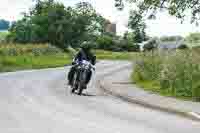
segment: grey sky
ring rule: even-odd
[[[148,24],[147,33],[153,36],[174,35],[181,35],[185,36],[189,34],[191,32],[196,32],[200,31],[200,27],[196,27],[196,26],[189,23],[189,21],[184,22],[184,24],[181,24],[179,20],[178,20],[174,17],[169,16],[167,13],[160,13],[157,18],[156,20],[149,21],[148,19],[147,24]],[[81,1],[89,1],[94,6],[96,10],[106,18],[111,20],[113,22],[117,23],[117,30],[119,34],[124,32],[124,31],[128,29],[126,28],[128,17],[128,11],[127,9],[121,12],[117,11],[115,7],[114,6],[114,0],[56,0],[62,2],[67,6],[68,5],[73,5],[78,2]],[[34,0],[0,0],[0,18],[4,18],[10,20],[15,20],[20,18],[20,13],[26,11],[32,6],[33,2],[32,1]]]

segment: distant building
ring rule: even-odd
[[[116,24],[115,23],[111,23],[108,19],[105,24],[105,32],[110,32],[108,33],[116,34],[117,30],[116,32],[117,28],[116,30]]]
[[[158,46],[158,49],[163,50],[169,50],[176,49],[183,45],[184,45],[184,40],[180,40],[178,41],[170,41],[160,42]]]

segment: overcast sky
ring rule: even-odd
[[[189,21],[185,21],[182,25],[179,20],[178,20],[174,17],[169,16],[167,13],[159,13],[159,14],[156,20],[147,21],[148,28],[147,29],[147,33],[152,36],[174,35],[181,35],[185,36],[187,35],[191,32],[200,32],[200,27],[196,27],[194,24],[190,24]],[[106,18],[112,21],[113,22],[117,23],[117,32],[120,34],[127,30],[127,28],[126,28],[129,12],[127,9],[123,11],[117,11],[117,10],[114,6],[114,0],[56,0],[62,2],[67,6],[69,5],[73,5],[76,3],[80,1],[89,1],[94,6],[96,10]],[[10,20],[15,20],[20,18],[21,17],[20,13],[28,11],[28,9],[32,6],[33,2],[32,1],[34,0],[0,0],[0,18],[2,18]]]

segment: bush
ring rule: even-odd
[[[114,43],[111,37],[107,36],[102,36],[98,38],[97,41],[97,47],[100,49],[107,50],[111,50],[114,48],[112,48],[114,44]]]
[[[130,41],[126,40],[121,40],[119,43],[118,47],[119,47],[124,51],[135,52],[139,52],[140,48],[140,46]]]
[[[130,52],[139,52],[140,50],[140,46],[136,44],[131,44],[129,43],[125,49]]]
[[[186,37],[186,40],[191,43],[194,42],[199,42],[200,40],[200,33],[191,33],[190,35]]]
[[[185,44],[181,44],[183,45],[178,46],[178,49],[188,49],[188,46]]]
[[[154,42],[150,42],[146,43],[143,47],[144,51],[150,51],[156,48],[155,44],[157,43]]]
[[[126,40],[122,39],[124,40],[119,40],[118,38],[116,39],[117,38],[113,39],[112,37],[108,36],[104,36],[106,35],[102,36],[97,39],[97,44],[96,42],[97,47],[95,48],[99,49],[108,50],[116,52],[124,52],[122,51],[136,52],[140,51],[140,46],[130,41]]]

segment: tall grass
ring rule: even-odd
[[[143,86],[149,88],[149,90],[153,91],[158,92],[165,95],[179,97],[188,99],[192,99],[196,101],[200,101],[200,81],[199,83],[200,75],[200,55],[197,51],[199,50],[190,49],[192,50],[185,50],[179,51],[181,50],[173,51],[165,51],[157,52],[145,53],[140,57],[135,66],[133,76],[133,80]]]
[[[45,55],[53,55],[63,53],[63,51],[55,47],[48,44],[28,44],[24,45],[20,44],[8,44],[0,43],[0,55],[5,56],[10,56],[27,55],[32,55],[36,56]]]
[[[9,33],[7,32],[0,31],[0,42],[1,42],[5,41],[6,37]]]
[[[1,43],[0,46],[0,72],[14,71],[19,70],[28,69],[32,69],[47,68],[64,66],[66,64],[70,64],[71,60],[71,58],[70,54],[66,53],[65,53],[61,50],[48,44],[25,44],[27,45],[19,44],[5,44]]]

